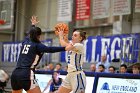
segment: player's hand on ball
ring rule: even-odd
[[[63,23],[58,23],[57,25],[56,23],[55,30],[55,35],[56,35],[60,34],[57,32],[62,31],[63,31],[64,34],[68,34],[68,30],[69,32],[67,24]]]
[[[63,39],[64,35],[64,30],[59,28],[58,27],[58,32],[59,38]]]
[[[68,38],[68,34],[64,34],[63,38],[65,42],[66,40],[67,44],[69,42]]]

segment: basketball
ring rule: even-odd
[[[56,23],[55,30],[55,34],[58,35],[59,30],[63,30],[64,32],[64,34],[68,34],[69,30],[68,29],[68,25],[64,23],[58,23],[57,25]]]

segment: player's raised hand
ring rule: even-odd
[[[37,16],[32,16],[30,20],[31,20],[32,25],[35,25],[39,23],[38,19],[37,21]]]

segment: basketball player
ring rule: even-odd
[[[66,47],[48,47],[41,43],[40,41],[41,29],[38,27],[32,27],[29,32],[29,38],[25,40],[22,44],[21,50],[18,61],[16,67],[12,73],[11,78],[12,93],[22,93],[23,88],[27,93],[41,93],[41,91],[35,79],[34,71],[36,66],[37,66],[44,52],[51,53],[57,52],[64,51],[70,48]],[[34,25],[39,22],[36,19],[36,17],[32,17],[31,21],[33,26]]]
[[[62,85],[58,90],[58,93],[71,93],[69,92],[76,93],[85,93],[86,79],[85,73],[84,73],[82,68],[83,62],[84,51],[84,47],[82,43],[82,41],[86,39],[86,33],[79,30],[74,31],[72,37],[72,41],[68,43],[67,42],[66,40],[65,42],[66,36],[65,34],[64,36],[63,30],[59,29],[58,34],[59,32],[59,36],[60,44],[63,46],[71,46],[71,50],[69,51],[68,52],[68,69],[67,71],[68,73],[65,79],[63,80]]]

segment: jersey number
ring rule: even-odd
[[[24,45],[24,47],[22,51],[22,54],[27,54],[29,50],[30,46],[31,45]]]

